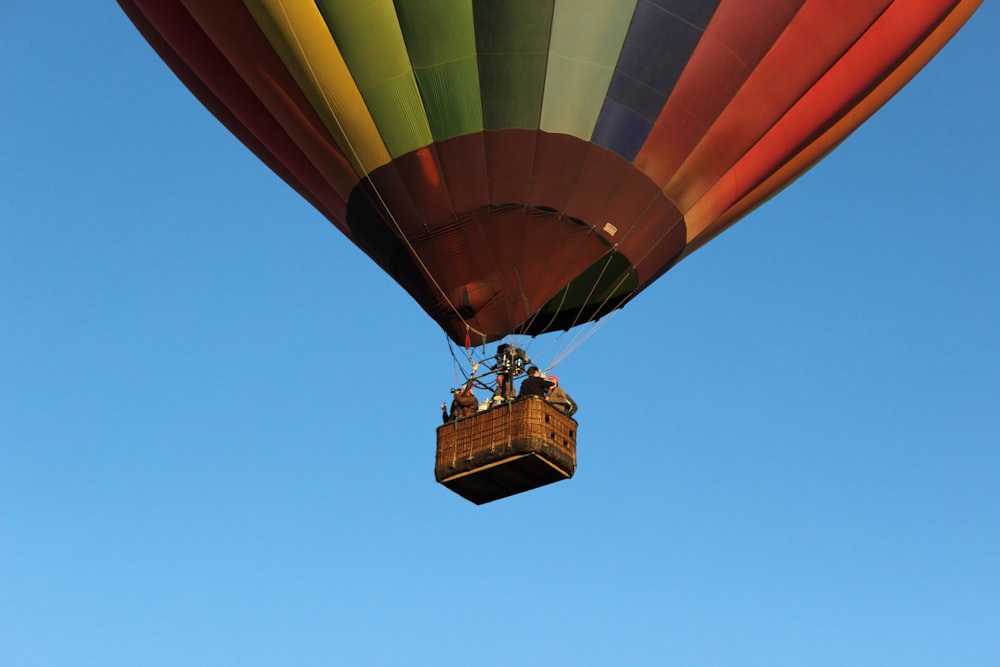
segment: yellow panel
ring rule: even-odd
[[[390,155],[355,82],[315,3],[310,0],[243,0],[245,4],[285,65],[358,173],[362,177],[391,160]]]

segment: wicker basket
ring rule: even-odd
[[[576,467],[576,444],[577,422],[559,411],[542,399],[531,397],[510,402],[446,424],[437,429],[437,451],[435,472],[436,480],[473,503],[482,504],[572,477]]]

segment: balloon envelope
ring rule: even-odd
[[[487,2],[460,0],[118,0],[126,13],[174,72],[231,131],[397,281],[455,341],[486,342],[514,332],[534,334],[588,322],[620,307],[672,266],[782,188],[826,154],[904,85],[959,29],[982,0],[515,0]]]

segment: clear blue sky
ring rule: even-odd
[[[433,481],[434,431],[454,373],[445,338],[413,301],[224,130],[168,72],[113,2],[13,2],[0,7],[0,660],[4,666],[267,665],[789,665],[1000,665],[1000,287],[997,152],[999,4],[989,1],[925,71],[822,164],[670,273],[612,319],[557,370],[580,405],[579,468],[573,480],[476,508]]]

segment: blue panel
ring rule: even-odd
[[[595,129],[594,142],[613,150],[630,160],[634,158],[680,77],[718,5],[719,0],[639,0],[608,91],[608,96]],[[635,135],[643,129],[645,133],[637,139]]]
[[[616,68],[615,77],[626,76],[660,93],[665,100],[672,90],[699,40],[703,31],[675,15],[656,7],[647,1],[642,1],[638,5]],[[628,99],[619,99],[623,104],[632,107]]]
[[[611,99],[607,99],[599,117],[591,142],[595,144],[612,150],[631,162],[643,145],[652,127],[652,123],[636,113]]]
[[[714,14],[720,0],[643,0],[650,4],[675,15],[703,30],[707,27],[709,21]]]
[[[656,120],[667,100],[666,95],[643,83],[620,72],[616,72],[608,88],[607,97],[628,108],[651,123]]]

